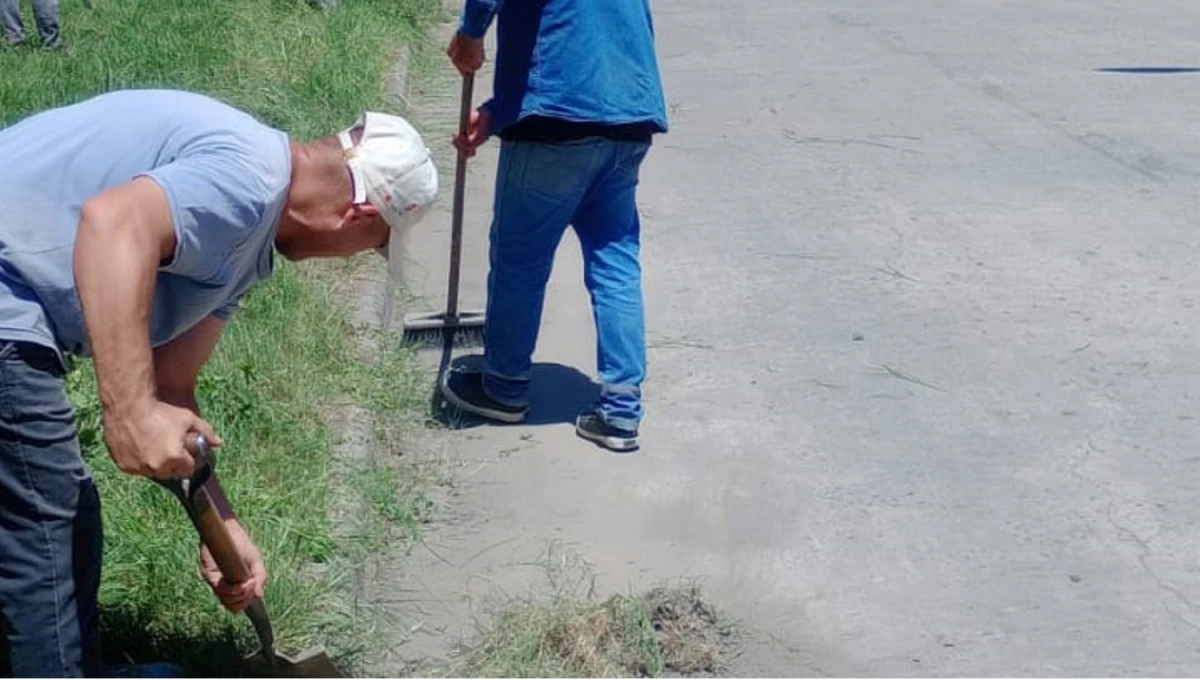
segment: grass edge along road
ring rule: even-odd
[[[351,402],[369,409],[382,432],[423,405],[423,379],[410,356],[385,338],[376,339],[380,350],[373,366],[355,359],[356,330],[331,284],[338,267],[291,266],[277,258],[275,275],[248,297],[201,377],[198,393],[204,414],[227,441],[218,454],[218,471],[235,508],[263,551],[272,575],[266,595],[282,650],[318,641],[350,666],[366,646],[375,621],[353,601],[348,575],[357,556],[379,545],[381,534],[412,533],[429,505],[404,469],[350,470],[350,481],[368,489],[375,512],[356,535],[339,536],[331,519],[335,435],[324,420],[340,404]],[[385,106],[385,79],[403,42],[417,40],[441,10],[440,0],[345,0],[326,12],[302,2],[219,0],[209,3],[176,3],[169,0],[106,0],[88,11],[79,3],[62,4],[67,52],[0,50],[0,124],[7,125],[31,113],[117,88],[170,87],[208,93],[241,107],[303,139],[341,129],[365,108]],[[230,675],[238,653],[252,650],[256,642],[245,618],[224,612],[199,578],[195,533],[175,500],[151,481],[120,475],[106,454],[100,431],[100,412],[90,362],[81,361],[67,380],[80,420],[80,438],[103,498],[106,536],[101,623],[110,660],[170,660],[184,664],[191,675]],[[385,435],[383,456],[400,443]]]

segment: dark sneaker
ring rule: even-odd
[[[607,424],[595,410],[584,413],[577,417],[576,428],[577,435],[611,450],[619,452],[626,452],[638,449],[639,445],[639,436],[637,431],[620,429]]]
[[[485,418],[505,423],[513,424],[523,422],[528,411],[528,406],[511,406],[500,403],[487,395],[483,388],[483,373],[478,371],[447,371],[442,380],[441,391],[447,400],[463,411]]]

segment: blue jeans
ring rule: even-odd
[[[80,452],[73,408],[65,392],[63,366],[49,348],[0,340],[0,613],[4,636],[0,640],[0,661],[8,654],[12,676],[59,677],[99,674],[100,670],[97,598],[100,579],[103,540],[99,497]]]
[[[44,46],[55,47],[61,44],[59,0],[32,0],[35,21]],[[0,0],[0,26],[3,30],[6,40],[11,44],[23,43],[25,39],[25,30],[20,11],[20,0]]]
[[[509,405],[525,405],[528,397],[532,360],[540,325],[546,288],[556,249],[568,225],[574,227],[582,248],[585,282],[591,298],[597,334],[597,364],[601,385],[600,414],[609,425],[636,430],[642,417],[641,385],[647,373],[639,253],[641,228],[635,199],[640,167],[650,144],[590,138],[560,143],[505,141],[501,147],[490,241],[490,264],[486,315],[484,388],[491,398]]]

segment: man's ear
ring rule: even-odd
[[[344,214],[341,222],[338,228],[350,228],[361,225],[366,222],[371,222],[379,218],[381,214],[379,210],[373,205],[369,203],[351,204]]]

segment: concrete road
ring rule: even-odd
[[[451,433],[446,441],[467,462],[459,521],[444,529],[423,578],[448,602],[476,573],[524,588],[518,570],[550,539],[560,538],[596,565],[603,591],[683,577],[698,579],[721,607],[777,640],[776,648],[756,651],[755,673],[865,675],[1194,675],[1200,671],[1200,442],[1196,397],[1200,389],[1200,239],[1196,228],[1200,159],[1200,73],[1136,70],[1151,67],[1199,67],[1200,6],[1193,2],[929,0],[655,0],[659,50],[674,129],[653,150],[643,175],[644,257],[651,366],[643,449],[636,457],[609,456],[574,439],[568,421],[594,373],[591,319],[579,277],[577,244],[568,239],[560,252],[539,350],[539,396],[531,425]],[[485,158],[473,171],[474,293],[481,292],[490,169]]]

